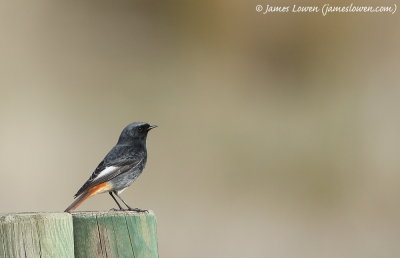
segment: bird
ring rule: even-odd
[[[135,122],[126,126],[122,131],[116,144],[99,164],[89,178],[77,192],[74,196],[75,200],[71,205],[66,208],[65,212],[72,212],[85,200],[97,194],[108,192],[115,202],[120,210],[125,210],[141,212],[145,212],[145,210],[130,207],[119,195],[135,181],[142,172],[146,165],[147,159],[146,139],[149,131],[157,127],[156,125],[151,125],[145,122]],[[124,209],[117,200],[115,196],[123,202],[128,209]]]

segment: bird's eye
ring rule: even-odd
[[[141,132],[145,129],[143,127],[139,127],[138,130],[140,132]]]

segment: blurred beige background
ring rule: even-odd
[[[123,196],[132,206],[153,209],[158,217],[159,246],[161,257],[400,257],[400,223],[399,219],[400,171],[399,148],[400,144],[399,87],[400,45],[399,14],[333,14],[323,18],[320,14],[282,14],[260,15],[254,9],[261,1],[47,1],[4,1],[0,3],[0,135],[1,211],[62,211],[72,202],[74,194],[116,141],[123,126],[134,121],[146,121],[160,126],[148,136],[149,161],[144,174]],[[85,202],[80,210],[103,210],[115,207],[109,195],[99,195]],[[289,1],[263,2],[263,4],[294,4]]]

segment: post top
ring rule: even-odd
[[[16,221],[26,221],[32,219],[36,220],[47,219],[61,219],[70,218],[71,216],[70,214],[59,212],[20,212],[16,213],[0,213],[0,223],[8,223]]]
[[[71,215],[75,216],[84,217],[108,216],[106,215],[114,216],[153,216],[155,215],[153,211],[151,210],[146,211],[148,212],[127,211],[125,210],[121,211],[117,210],[118,211],[109,210],[111,211],[80,211],[72,212]]]

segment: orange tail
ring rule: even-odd
[[[74,210],[84,201],[90,197],[96,194],[105,192],[111,189],[111,184],[110,184],[106,182],[95,186],[91,188],[90,188],[79,196],[65,211],[66,212],[70,212]]]
[[[74,210],[85,200],[91,196],[89,192],[85,192],[83,193],[69,206],[68,207],[64,212],[70,212]]]

